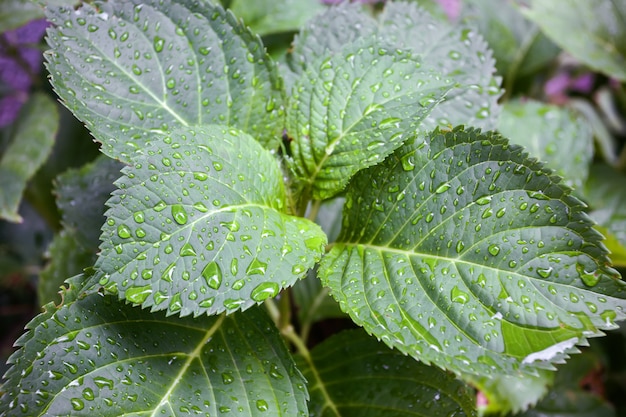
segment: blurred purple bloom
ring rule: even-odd
[[[454,21],[459,17],[461,10],[461,0],[438,0],[438,2],[444,10],[450,20]]]
[[[45,19],[31,21],[22,27],[0,34],[0,83],[2,90],[2,96],[0,100],[0,128],[12,123],[17,116],[22,105],[26,102],[32,83],[33,76],[39,72],[43,58],[41,50],[37,46],[44,34],[49,24]]]

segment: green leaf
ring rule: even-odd
[[[612,251],[622,258],[620,264],[624,264],[624,256],[626,244],[626,191],[623,186],[626,181],[626,176],[618,172],[609,166],[601,164],[593,164],[590,169],[590,175],[584,187],[584,192],[585,198],[592,209],[590,216],[603,228],[610,234],[611,238],[607,243],[611,244]]]
[[[49,416],[88,415],[114,416],[127,415],[158,415],[171,416],[187,414],[217,415],[231,411],[240,416],[257,416],[262,412],[275,416],[307,416],[305,382],[272,323],[260,309],[252,309],[244,314],[196,318],[168,318],[162,313],[153,313],[126,305],[112,297],[93,294],[35,319],[29,326],[29,331],[20,341],[21,349],[10,358],[12,368],[8,371],[0,408],[13,415]]]
[[[39,304],[43,304],[53,301],[58,304],[61,300],[59,298],[59,289],[68,277],[82,273],[84,269],[93,265],[97,258],[96,254],[97,244],[95,249],[87,249],[79,243],[78,231],[74,230],[63,230],[55,236],[47,251],[47,255],[49,262],[41,272],[37,285],[37,292]]]
[[[257,0],[253,2],[246,0],[235,0],[230,3],[229,9],[257,34],[264,35],[292,31],[297,31],[305,22],[316,14],[326,9],[321,2],[308,0]]]
[[[167,136],[155,136],[142,154],[135,157],[135,165],[124,169],[125,176],[115,183],[119,188],[108,203],[107,221],[103,227],[101,254],[96,266],[99,272],[93,279],[110,291],[117,291],[130,302],[157,310],[167,309],[170,314],[215,314],[223,311],[234,312],[277,295],[281,288],[289,287],[305,274],[321,257],[327,239],[320,227],[305,219],[286,214],[283,175],[271,152],[265,149],[251,137],[233,128],[208,126],[193,130],[186,128]]]
[[[305,378],[311,382],[309,409],[310,416],[335,416],[339,417],[364,416],[414,416],[419,415],[436,417],[443,416],[476,416],[472,390],[450,375],[437,368],[424,365],[387,347],[361,331],[353,330],[343,332],[333,336],[315,347],[311,352],[310,358],[296,357],[297,363]]]
[[[614,320],[623,319],[626,293],[624,284],[610,267],[606,251],[579,201],[538,163],[497,134],[458,128],[444,135],[437,131],[407,143],[381,164],[357,175],[350,184],[343,216],[343,229],[338,241],[323,259],[318,273],[323,282],[355,322],[390,345],[426,363],[433,363],[459,374],[473,374],[488,377],[495,374],[535,373],[535,368],[552,369],[551,363],[560,361],[587,337],[600,335],[599,329],[615,328]]]
[[[0,33],[15,29],[23,25],[32,20],[44,18],[44,14],[42,8],[32,1],[26,0],[13,0],[9,1],[4,1],[0,3]]]
[[[14,222],[22,222],[18,210],[22,195],[27,183],[45,161],[52,149],[58,127],[59,114],[55,102],[44,93],[34,93],[26,106],[22,109],[18,120],[15,125],[11,143],[2,155],[0,162],[0,218],[6,220]]]
[[[62,214],[62,221],[64,228],[54,239],[48,250],[49,263],[42,272],[38,284],[38,295],[41,303],[47,302],[57,298],[58,289],[67,277],[81,273],[84,269],[93,265],[96,259],[100,241],[101,226],[105,219],[104,215],[106,202],[115,188],[113,182],[119,177],[122,164],[101,154],[94,162],[87,164],[80,169],[71,169],[57,177],[55,191],[58,207]]]
[[[119,178],[123,164],[104,156],[100,156],[92,162],[85,165],[79,169],[70,169],[57,177],[55,191],[57,198],[57,204],[62,216],[62,221],[65,228],[74,231],[79,244],[85,248],[94,249],[94,254],[98,247],[102,224],[104,220],[105,204],[116,187],[112,184]]]
[[[374,33],[376,29],[376,21],[370,16],[365,13],[360,5],[344,2],[337,6],[329,8],[326,12],[321,13],[304,25],[294,40],[292,50],[287,57],[287,61],[291,70],[300,75],[314,62],[339,52],[346,46]]]
[[[626,27],[623,23],[626,19],[626,3],[621,1],[601,0],[531,0],[530,5],[522,9],[525,15],[539,26],[544,32],[549,37],[566,51],[587,65],[608,75],[626,81]]]
[[[413,4],[402,2],[389,2],[379,17],[379,29],[378,34],[398,48],[407,49],[415,55],[419,55],[425,66],[454,81],[454,88],[446,96],[444,102],[437,104],[429,116],[422,124],[422,130],[431,130],[438,126],[444,128],[459,125],[466,125],[486,129],[495,129],[500,110],[497,101],[501,93],[500,79],[494,77],[495,69],[492,53],[481,36],[475,31],[465,27],[452,26],[445,22],[434,19],[430,14]]]
[[[291,165],[298,179],[306,189],[311,189],[313,198],[320,200],[330,198],[345,188],[351,177],[361,169],[379,163],[414,132],[420,123],[451,87],[449,81],[441,80],[438,74],[421,68],[421,62],[414,59],[410,55],[385,44],[374,36],[347,45],[341,52],[312,63],[294,86],[287,113],[287,133],[294,139],[291,143],[293,160]]]
[[[462,12],[464,21],[469,25],[477,28],[493,51],[498,73],[505,77],[508,85],[512,86],[516,78],[531,75],[542,69],[558,56],[560,49],[545,36],[537,26],[522,15],[513,0],[472,0],[465,3]]]
[[[577,114],[570,110],[553,105],[542,103],[532,100],[513,100],[505,103],[498,125],[499,132],[513,142],[525,147],[531,156],[543,161],[559,175],[564,178],[564,183],[579,190],[587,178],[590,164],[593,158],[593,138],[589,124]]]
[[[533,406],[549,391],[548,385],[553,384],[555,372],[543,370],[537,375],[531,375],[523,373],[518,373],[510,375],[505,374],[493,375],[486,377],[470,377],[471,382],[479,388],[481,392],[486,398],[487,404],[478,406],[480,415],[501,415],[512,412],[517,413],[524,411]]]
[[[137,149],[143,147],[154,129],[169,130],[182,125],[220,124],[234,126],[253,135],[267,148],[277,148],[283,129],[282,83],[274,64],[267,55],[261,42],[230,13],[209,3],[180,0],[152,1],[134,0],[104,2],[96,9],[88,4],[77,10],[70,8],[48,9],[48,18],[57,26],[48,32],[48,42],[52,50],[47,56],[53,86],[68,108],[85,123],[102,146],[104,154],[129,162]]]

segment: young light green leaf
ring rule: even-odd
[[[97,263],[95,281],[129,301],[156,310],[167,309],[170,314],[212,314],[242,310],[277,294],[282,288],[290,286],[305,274],[321,257],[326,241],[323,231],[311,221],[286,214],[283,174],[273,155],[251,137],[235,129],[218,126],[205,126],[194,130],[187,128],[175,131],[171,135],[155,137],[145,149],[145,155],[135,157],[135,165],[124,169],[125,176],[116,182],[119,188],[108,203],[107,221],[103,227],[101,253]]]
[[[525,15],[534,22],[556,43],[575,57],[591,67],[608,75],[626,81],[626,28],[623,23],[626,19],[626,4],[622,1],[598,0],[532,0],[529,6],[521,9]]]
[[[341,52],[312,63],[294,86],[287,111],[287,133],[292,137],[291,148],[293,158],[291,166],[303,187],[312,190],[313,198],[320,200],[330,198],[345,188],[351,177],[361,169],[377,164],[404,142],[451,87],[450,80],[442,79],[438,73],[421,69],[422,63],[410,55],[382,42],[376,37],[370,37],[347,45]]]
[[[20,349],[8,361],[13,365],[7,373],[0,405],[4,415],[59,416],[181,415],[186,414],[218,415],[232,411],[241,416],[257,416],[263,413],[274,416],[307,416],[305,382],[273,324],[261,309],[252,309],[244,314],[195,318],[168,318],[162,313],[153,313],[126,305],[113,297],[93,294],[35,319],[29,326],[29,332],[19,341]]]
[[[451,416],[476,416],[472,390],[450,375],[437,368],[427,366],[393,350],[359,330],[350,330],[333,336],[315,347],[311,352],[310,358],[296,357],[297,365],[311,385],[309,408],[309,416],[346,417],[353,417],[369,415],[386,416],[411,416],[420,415],[436,417]]]
[[[569,190],[538,163],[497,134],[458,128],[444,135],[436,131],[407,143],[381,164],[359,174],[351,182],[344,211],[342,233],[321,264],[319,276],[345,311],[349,313],[355,322],[390,345],[427,363],[431,362],[460,374],[475,374],[487,377],[494,374],[533,373],[535,367],[551,369],[551,363],[561,360],[587,337],[601,334],[598,329],[615,328],[614,320],[624,319],[626,287],[611,268],[601,238],[584,212],[584,205],[569,194]]]
[[[45,161],[52,149],[59,123],[59,115],[55,102],[49,97],[42,93],[36,93],[22,110],[14,128],[11,143],[1,156],[0,163],[0,218],[6,220],[14,222],[22,222],[18,210],[23,192],[29,180]]]
[[[379,27],[378,34],[397,48],[406,49],[419,56],[428,68],[438,72],[443,76],[454,80],[455,86],[446,96],[445,101],[437,105],[422,124],[422,130],[431,130],[438,126],[444,128],[459,125],[466,125],[486,129],[495,129],[500,110],[497,101],[501,93],[499,78],[494,77],[495,65],[491,50],[483,39],[476,31],[464,27],[452,26],[445,22],[435,19],[415,3],[399,2],[388,2],[379,17]]]
[[[50,8],[47,17],[57,26],[48,33],[48,42],[53,49],[47,56],[53,86],[68,108],[87,125],[98,141],[102,142],[102,152],[126,162],[131,161],[135,150],[144,146],[150,132],[155,129],[168,130],[180,125],[222,124],[236,127],[252,134],[266,147],[275,148],[279,143],[283,127],[282,84],[274,64],[267,55],[259,38],[251,34],[231,13],[209,3],[183,0],[151,1],[135,0],[103,2],[97,9],[87,4],[76,10],[69,8]]]
[[[583,119],[571,110],[531,100],[522,101],[518,100],[505,102],[498,124],[498,129],[500,133],[515,143],[524,146],[532,156],[547,163],[547,166],[555,170],[558,175],[564,177],[564,183],[579,190],[587,178],[590,164],[593,158],[593,139],[590,125]]]

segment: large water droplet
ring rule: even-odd
[[[500,247],[498,245],[494,244],[493,244],[488,247],[488,249],[489,253],[494,256],[496,256],[498,255],[500,251]]]
[[[592,287],[598,284],[600,279],[600,275],[597,271],[592,271],[590,272],[585,270],[585,266],[579,263],[576,264],[576,269],[581,279],[587,286]]]
[[[215,290],[219,289],[222,283],[222,272],[220,266],[215,262],[209,262],[202,271],[201,274],[204,278],[209,286],[211,288]]]
[[[456,286],[455,285],[451,291],[451,300],[456,303],[465,304],[469,301],[470,297],[467,293],[460,289]]]
[[[117,233],[120,238],[125,239],[130,238],[131,236],[131,231],[126,225],[120,224],[117,229]]]
[[[177,223],[181,225],[182,225],[186,224],[188,220],[188,216],[186,211],[185,210],[182,205],[178,204],[174,204],[171,208],[171,212],[172,216],[176,222]]]
[[[263,275],[266,273],[267,267],[267,263],[262,262],[258,258],[254,258],[248,267],[246,271],[247,276],[248,275]]]
[[[192,256],[196,256],[197,254],[194,248],[191,244],[187,242],[181,248],[179,253],[181,257]]]
[[[146,299],[152,292],[151,285],[147,285],[145,286],[136,286],[130,287],[126,290],[125,294],[125,298],[129,301],[135,304],[139,304],[143,303]]]
[[[259,411],[264,412],[269,410],[269,408],[268,404],[265,400],[261,399],[256,401],[256,406]]]
[[[280,289],[278,284],[274,282],[264,282],[255,287],[251,293],[250,297],[255,301],[260,302],[268,298],[272,298],[276,296]]]

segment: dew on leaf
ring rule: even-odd
[[[164,39],[157,36],[155,36],[153,42],[154,48],[156,52],[160,52],[163,50],[164,44],[165,43]]]
[[[126,290],[125,294],[125,298],[129,301],[135,304],[142,304],[146,299],[152,292],[151,284],[144,286],[138,286],[130,287]]]
[[[210,308],[214,303],[215,299],[214,297],[210,297],[199,302],[198,305],[203,308]]]
[[[259,411],[264,412],[269,410],[269,408],[268,403],[264,400],[261,399],[256,401],[256,406]]]
[[[244,299],[227,299],[225,300],[224,300],[223,304],[226,309],[235,309],[239,307],[246,302],[245,301]]]
[[[163,210],[167,207],[167,205],[164,201],[160,201],[154,206],[154,210],[157,212],[159,212]]]
[[[84,403],[81,399],[77,398],[72,398],[70,401],[71,405],[74,410],[79,411],[83,409],[84,407]]]
[[[117,232],[118,236],[123,239],[127,239],[131,237],[131,231],[126,225],[120,224],[119,226],[118,224]]]
[[[193,246],[188,242],[181,247],[181,248],[179,252],[179,255],[183,257],[190,256],[196,256],[197,254]]]
[[[222,283],[222,272],[220,266],[215,262],[209,262],[204,268],[201,273],[207,283],[209,287],[215,290],[219,289]]]
[[[182,308],[181,294],[177,293],[171,298],[168,309],[172,312],[176,312],[181,310]]]
[[[589,272],[585,270],[585,265],[578,263],[576,265],[576,269],[580,278],[588,287],[592,287],[598,284],[600,278],[600,274],[596,271]]]
[[[413,152],[406,154],[401,157],[401,161],[402,167],[404,171],[411,171],[415,169],[414,154],[414,150]]]
[[[451,185],[448,183],[444,183],[440,185],[439,185],[435,191],[436,194],[440,194],[443,193],[451,188]]]
[[[454,286],[451,291],[451,300],[456,303],[465,304],[469,301],[470,297],[467,293],[460,289],[456,286]]]
[[[275,297],[278,293],[280,289],[278,284],[274,282],[263,282],[253,289],[250,296],[254,301],[260,302],[266,299]]]
[[[488,247],[488,251],[492,256],[496,256],[498,255],[500,251],[500,247],[498,246],[499,245],[493,244]]]
[[[234,378],[232,374],[230,373],[224,372],[226,373],[222,373],[222,381],[225,385],[230,384],[234,382]]]
[[[171,212],[172,216],[176,222],[180,225],[183,225],[187,223],[188,219],[188,215],[182,205],[178,204],[174,204],[171,208]]]
[[[553,269],[552,267],[547,267],[549,268],[537,268],[537,273],[543,278],[549,278],[551,274]]]
[[[246,272],[247,275],[263,275],[266,273],[267,267],[267,263],[265,263],[261,261],[257,258],[255,257],[250,264],[247,269]]]

